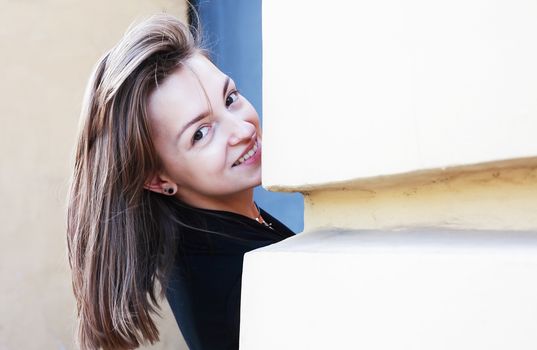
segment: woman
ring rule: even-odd
[[[67,231],[69,256],[78,311],[78,340],[82,348],[129,349],[146,342],[158,341],[158,332],[153,319],[158,310],[159,289],[166,295],[186,341],[191,349],[237,349],[239,333],[240,283],[243,255],[247,251],[273,243],[293,235],[289,229],[258,207],[253,200],[253,189],[261,181],[261,132],[257,112],[238,91],[233,81],[214,66],[184,25],[171,16],[158,15],[130,29],[117,45],[100,60],[90,80],[85,97],[69,201]]]

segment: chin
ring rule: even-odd
[[[251,184],[248,188],[251,188],[252,189],[262,184],[261,180],[257,181],[256,181],[252,183]]]
[[[257,186],[261,185],[262,183],[262,179],[261,172],[259,172],[259,174],[256,179],[254,187]]]

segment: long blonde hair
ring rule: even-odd
[[[144,190],[144,183],[161,166],[151,140],[146,108],[147,98],[153,89],[185,60],[200,51],[198,42],[187,26],[171,16],[162,14],[153,17],[131,28],[114,48],[99,61],[89,81],[84,100],[68,205],[67,228],[68,251],[78,314],[77,340],[82,349],[131,349],[148,342],[153,343],[158,340],[159,333],[153,319],[159,308],[158,301],[166,285],[166,277],[175,253],[172,223],[167,218],[170,214],[167,196]],[[157,281],[163,289],[159,295]]]

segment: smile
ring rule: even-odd
[[[258,148],[257,141],[256,141],[253,147],[250,149],[233,164],[232,167],[236,166],[241,164],[256,154]]]

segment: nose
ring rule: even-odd
[[[255,134],[256,130],[255,126],[251,123],[247,121],[241,119],[237,119],[235,115],[235,117],[229,118],[228,126],[230,131],[228,141],[229,145],[233,146],[245,141],[249,142]]]

